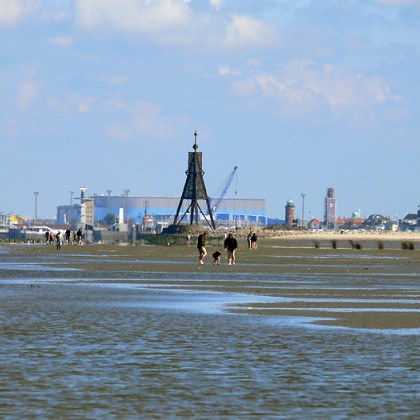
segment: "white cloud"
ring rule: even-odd
[[[71,93],[73,94],[70,94],[70,101],[73,106],[73,110],[75,106],[76,108],[78,113],[83,114],[90,112],[92,108],[92,104],[93,104],[98,101],[97,100],[96,98],[89,97],[85,97],[75,93]]]
[[[117,97],[113,97],[105,102],[106,106],[110,108],[112,111],[119,110],[129,111],[130,110],[130,106],[125,102],[124,101]]]
[[[17,107],[21,110],[25,110],[31,107],[34,103],[36,101],[39,89],[39,85],[32,81],[24,81],[19,84],[18,88],[18,92],[16,98],[16,103]]]
[[[216,13],[224,4],[219,0],[209,0],[214,13],[200,13],[190,5],[190,1],[168,0],[121,0],[117,2],[113,0],[76,0],[76,20],[80,26],[86,30],[100,32],[116,32],[149,36],[159,42],[186,45],[198,44],[202,48],[206,46],[219,50],[223,48],[257,48],[278,45],[279,33],[274,24],[246,15],[237,15],[229,16]]]
[[[221,76],[231,76],[238,77],[242,74],[239,71],[233,70],[230,68],[226,66],[219,66],[218,69],[218,75]]]
[[[261,67],[262,63],[263,62],[259,59],[256,58],[252,58],[247,60],[247,64],[249,67],[253,67],[256,68]]]
[[[63,47],[67,48],[72,46],[73,44],[73,39],[70,37],[66,36],[62,36],[60,37],[56,37],[51,39],[51,43],[57,46]]]
[[[258,85],[254,79],[250,78],[245,78],[247,79],[243,79],[235,81],[232,85],[232,90],[236,95],[246,97],[254,96],[258,91]]]
[[[168,117],[162,116],[162,108],[158,105],[148,102],[142,101],[137,104],[134,113],[136,131],[143,136],[149,138],[166,139],[171,136],[171,124]]]
[[[264,96],[276,99],[279,103],[280,108],[289,114],[293,113],[300,115],[308,111],[327,105],[332,111],[353,110],[357,112],[377,105],[396,98],[391,95],[390,86],[379,76],[365,76],[361,74],[353,73],[337,66],[331,65],[318,66],[311,60],[293,60],[276,75],[267,73],[258,75],[256,80]]]
[[[40,0],[0,0],[0,26],[11,26],[17,24],[29,15],[40,7]]]
[[[231,45],[237,47],[261,47],[270,45],[274,45],[279,42],[279,34],[276,28],[267,22],[255,19],[249,16],[241,15],[234,15],[229,26],[227,27],[226,36],[226,42]]]
[[[250,77],[242,78],[242,75],[240,71],[234,70],[226,66],[218,66],[218,75],[222,77],[234,77],[235,79],[230,89],[234,92],[234,94],[239,96],[246,97],[254,96],[258,91],[258,86],[254,78]]]
[[[223,6],[224,1],[222,0],[209,0],[209,3],[214,9],[220,11]]]
[[[4,26],[13,25],[20,21],[24,17],[25,13],[23,2],[18,0],[0,0],[0,26]]]
[[[420,1],[418,0],[375,0],[376,2],[380,4],[391,5],[403,6],[408,5],[420,5]]]
[[[176,117],[164,115],[162,108],[159,104],[146,101],[140,101],[134,104],[124,101],[117,97],[113,97],[105,102],[107,110],[114,116],[122,113],[127,122],[123,125],[114,121],[108,125],[107,131],[111,138],[118,140],[130,140],[134,138],[139,138],[166,140],[176,137],[175,134],[182,121]]]
[[[188,19],[188,7],[185,2],[181,2],[174,0],[119,0],[118,2],[114,0],[77,0],[76,4],[77,18],[80,25],[85,28],[91,30],[112,30],[130,33],[156,34],[167,28],[172,28],[182,26]]]

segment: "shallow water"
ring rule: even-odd
[[[420,330],[365,330],[314,325],[310,317],[279,317],[229,313],[227,307],[254,302],[286,302],[274,296],[182,290],[186,283],[176,285],[176,280],[190,278],[198,284],[207,282],[222,283],[240,277],[245,284],[249,281],[248,293],[257,282],[283,288],[282,281],[293,282],[301,290],[321,290],[325,287],[352,288],[351,278],[325,279],[316,275],[305,277],[223,274],[212,275],[196,280],[191,273],[139,273],[105,277],[103,272],[64,271],[59,277],[56,269],[49,271],[42,265],[34,272],[34,264],[22,264],[11,269],[9,265],[0,270],[0,418],[26,418],[157,418],[180,417],[209,418],[221,417],[332,418],[417,418],[420,411]],[[396,291],[404,302],[420,293],[414,279],[387,281],[378,288],[373,280],[366,287],[378,295],[388,288]],[[12,260],[2,264],[17,263]]]

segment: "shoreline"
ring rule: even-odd
[[[205,230],[209,232],[209,237],[220,237],[227,233],[232,232],[237,238],[246,239],[250,230],[257,233],[259,239],[301,239],[330,240],[334,239],[347,240],[351,239],[362,240],[409,241],[420,242],[420,231],[407,231],[403,232],[397,231],[380,231],[368,230],[364,231],[358,230],[339,230],[329,231],[307,230],[282,230],[266,228],[256,228],[240,227],[242,228],[222,229],[210,230],[205,228],[199,229],[190,233],[193,240],[201,233]],[[0,239],[0,244],[26,243],[24,240]],[[181,234],[177,234],[159,235],[150,235],[150,237],[173,237],[184,238],[187,234]],[[40,243],[44,243],[44,237],[39,238]],[[149,237],[145,234],[144,238]],[[101,243],[96,241],[93,243]]]
[[[343,230],[327,231],[308,230],[300,231],[282,231],[267,229],[257,230],[261,238],[284,239],[301,239],[330,240],[334,239],[347,240],[351,239],[362,240],[372,240],[399,241],[409,240],[417,242],[420,242],[420,231],[406,232],[378,231]]]

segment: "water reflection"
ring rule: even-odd
[[[209,417],[268,416],[307,417],[399,416],[401,412],[412,418],[418,411],[418,336],[389,335],[306,325],[302,319],[288,318],[276,323],[270,318],[220,313],[221,294],[208,294],[162,291],[131,287],[98,286],[86,284],[45,284],[35,290],[21,284],[7,287],[8,297],[2,300],[3,321],[1,339],[2,375],[0,415],[26,419],[29,413],[35,417],[52,418],[93,418],[99,416],[113,418],[188,416]],[[245,296],[229,296],[241,302]]]
[[[416,278],[382,276],[379,284],[376,278],[343,276],[248,273],[206,273],[198,277],[196,273],[126,272],[45,270],[28,262],[4,261],[14,265],[0,265],[0,358],[1,362],[0,418],[113,418],[117,419],[185,417],[202,418],[255,418],[417,418],[419,407],[418,402],[420,359],[418,353],[420,334],[419,328],[384,330],[347,328],[314,324],[320,319],[308,305],[319,305],[332,318],[340,311],[368,311],[381,314],[373,305],[381,305],[391,312],[393,305],[402,305],[401,310],[418,313],[419,286]],[[270,307],[276,309],[283,307],[298,312],[296,316],[257,316],[262,309],[270,311]],[[300,316],[306,304],[307,316]],[[244,313],[231,312],[240,307]]]

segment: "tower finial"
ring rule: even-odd
[[[195,138],[195,142],[193,146],[193,149],[196,150],[198,149],[197,140],[197,130],[195,130],[194,134]]]

